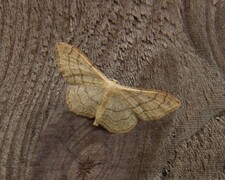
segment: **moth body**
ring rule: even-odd
[[[105,84],[104,85],[105,93],[103,95],[100,105],[97,109],[94,123],[93,124],[93,125],[98,126],[101,119],[102,115],[104,112],[105,106],[110,99],[111,97],[111,95],[115,94],[119,94],[120,92],[120,88],[121,88],[117,80],[113,79],[111,80],[107,80]]]

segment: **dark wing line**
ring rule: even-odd
[[[180,104],[181,106],[180,102],[176,97],[169,93],[159,90],[151,89],[139,88],[135,88],[128,86],[121,85],[120,88],[123,92],[124,89],[124,91],[133,92],[137,91],[135,92],[140,92],[140,94],[144,92],[145,93],[149,93],[149,91],[157,92],[157,94],[166,95],[169,97],[173,98],[172,99],[176,100],[178,104],[177,108],[179,108]]]
[[[139,100],[138,102],[135,98],[137,97],[135,96],[133,97],[138,104],[138,106],[137,104],[134,108],[132,105],[123,94],[121,90],[121,94],[120,92],[121,95],[124,99],[127,104],[134,113],[136,117],[136,118],[141,119],[138,115],[140,114],[136,112],[135,109],[135,107],[136,109],[139,105],[143,111],[141,112],[145,112],[146,116],[149,117],[149,119],[149,120],[153,118],[148,116],[148,114],[146,114],[146,109],[143,109],[140,105]]]
[[[132,96],[132,98],[139,104],[134,107],[131,104],[123,94],[123,91],[121,91],[121,95],[122,95],[125,101],[132,110],[137,118],[141,120],[143,119],[138,115],[141,113],[136,112],[135,109],[136,108],[139,106],[143,111],[142,110],[141,114],[144,113],[145,113],[145,114],[149,119],[150,120],[157,120],[161,118],[171,112],[172,112],[178,108],[180,106],[172,108],[167,111],[165,111],[162,115],[156,116],[155,115],[150,117],[146,112],[152,111],[153,109],[150,109],[149,110],[145,108],[142,107],[143,103],[141,104],[138,102],[140,101],[135,99],[139,97],[137,96]],[[164,105],[165,100],[167,96],[171,96],[169,94],[165,93],[163,94],[164,98],[164,101],[162,102],[157,101],[156,98],[156,96],[159,94],[156,94],[154,98],[147,102],[150,102],[156,100],[155,102],[158,104],[158,107],[154,109],[159,109],[159,108],[163,103]],[[131,91],[130,93],[132,93]]]
[[[63,45],[63,46],[67,46],[66,47],[71,49],[71,50],[70,54],[73,50],[76,51],[79,56],[79,58],[82,57],[85,62],[86,63],[91,66],[94,72],[102,78],[102,80],[103,80],[107,81],[108,79],[98,68],[94,66],[94,65],[84,53],[76,47],[73,46],[66,43],[60,42],[56,44],[57,60],[59,61],[57,62],[60,68],[60,65],[61,67],[60,62],[59,47]],[[62,70],[61,71],[62,73]]]

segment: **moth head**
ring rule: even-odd
[[[119,82],[117,80],[113,79],[110,80],[114,82],[117,84],[119,84]]]

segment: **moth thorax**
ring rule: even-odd
[[[109,89],[111,89],[109,90],[114,92],[115,90],[115,92],[118,91],[118,86],[120,86],[118,81],[114,79],[111,80],[110,79],[106,85],[106,88]]]

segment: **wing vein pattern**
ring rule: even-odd
[[[179,100],[175,97],[165,92],[154,90],[141,90],[120,85],[110,80],[101,72],[96,68],[93,65],[87,57],[77,48],[65,43],[58,43],[56,46],[57,64],[61,73],[69,85],[67,87],[66,99],[69,109],[77,115],[83,116],[91,118],[95,118],[94,125],[101,125],[110,132],[115,133],[126,133],[135,127],[138,119],[148,121],[155,119],[159,119],[178,108],[180,104]]]

